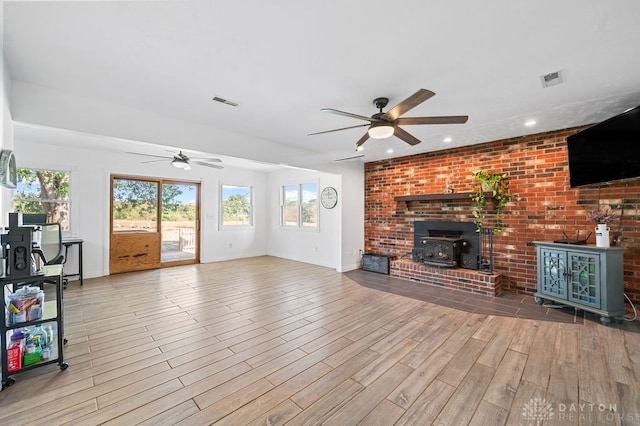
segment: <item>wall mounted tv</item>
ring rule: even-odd
[[[590,127],[567,138],[567,149],[569,156],[569,182],[572,188],[579,186],[599,184],[640,177],[640,105],[621,114]]]
[[[586,129],[567,138],[568,160],[570,184],[572,188],[586,185],[601,184],[640,177],[640,105],[623,113]]]

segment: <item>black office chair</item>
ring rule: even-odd
[[[38,255],[41,259],[42,265],[52,265],[63,264],[65,260],[65,254],[63,254],[63,249],[61,228],[59,223],[51,223],[39,225],[41,234],[40,240],[40,244],[32,249],[33,253]],[[66,281],[63,281],[64,286],[66,287]]]
[[[62,238],[61,229],[59,223],[52,223],[39,225],[41,235],[40,236],[40,244],[33,248],[33,252],[40,256],[44,265],[49,265],[62,264],[64,260]]]

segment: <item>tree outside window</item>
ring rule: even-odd
[[[302,217],[301,226],[306,227],[317,227],[317,222],[318,205],[317,201],[318,197],[317,184],[313,183],[301,185],[301,205]]]
[[[112,228],[114,233],[118,233],[136,231],[157,232],[158,200],[158,182],[121,178],[114,178],[112,182],[113,186],[112,192],[113,206],[113,214],[112,212],[113,223]]]
[[[222,226],[250,226],[253,224],[252,215],[252,188],[249,186],[222,185],[221,195],[222,199],[221,203],[222,207]]]
[[[282,197],[283,201],[282,208],[282,225],[286,226],[310,228],[317,228],[318,224],[318,192],[316,183],[306,183],[308,184],[290,185],[282,186]]]
[[[298,226],[298,205],[299,201],[298,186],[296,185],[290,185],[288,186],[283,186],[283,194],[282,217],[282,225],[287,226]]]
[[[46,214],[48,223],[60,223],[62,231],[69,231],[70,223],[69,172],[61,171],[30,169],[17,169],[18,180],[16,189],[14,193],[14,210],[26,214]]]

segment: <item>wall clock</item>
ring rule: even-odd
[[[331,209],[335,207],[337,203],[337,192],[335,188],[331,187],[325,187],[321,193],[321,203],[324,208]]]
[[[15,160],[15,156],[12,150],[2,150],[0,153],[0,185],[9,188],[16,188],[17,184],[17,172]]]

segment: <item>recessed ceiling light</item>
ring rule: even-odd
[[[536,121],[532,119],[528,120],[524,123],[525,126],[530,127],[535,125],[536,123]]]
[[[360,145],[356,147],[356,151],[360,152],[364,150],[364,146],[362,145]]]
[[[395,151],[391,148],[388,148],[386,152],[389,154],[391,154]]]
[[[448,143],[452,142],[452,138],[450,137],[445,137],[443,140],[444,143]]]

